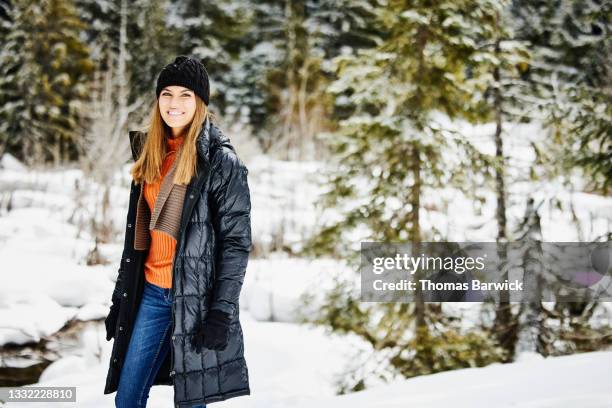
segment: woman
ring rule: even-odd
[[[173,385],[175,407],[205,407],[209,403],[250,394],[248,370],[244,357],[243,334],[239,319],[239,297],[251,248],[250,199],[246,168],[237,155],[229,140],[209,119],[209,80],[204,66],[196,59],[181,55],[159,73],[156,90],[157,98],[147,133],[130,131],[130,142],[135,163],[131,169],[132,181],[123,253],[109,314],[106,320],[107,340],[115,337],[104,394],[116,392],[115,403],[117,407],[145,407],[151,385]]]

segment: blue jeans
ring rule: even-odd
[[[163,288],[150,283],[145,280],[143,295],[139,308],[119,382],[118,388],[115,398],[115,404],[117,408],[145,408],[150,389],[159,370],[170,349],[170,339],[172,327],[172,294],[171,289]],[[206,405],[197,405],[192,408],[206,408]]]

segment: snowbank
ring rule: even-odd
[[[319,408],[391,408],[408,407],[431,408],[494,408],[603,408],[612,406],[612,387],[610,382],[609,371],[612,364],[612,352],[595,352],[562,357],[529,359],[511,364],[495,364],[485,367],[458,370],[398,381],[373,389],[341,396],[317,398],[302,404],[295,404],[296,408],[303,408],[315,406]]]

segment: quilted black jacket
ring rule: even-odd
[[[247,180],[248,170],[238,157],[228,138],[215,126],[206,121],[197,140],[198,162],[197,173],[189,183],[185,197],[173,266],[173,321],[171,350],[154,381],[154,385],[174,385],[175,407],[190,407],[197,403],[209,403],[250,394],[248,370],[244,355],[243,333],[239,319],[239,297],[251,247],[250,195]],[[123,253],[112,301],[119,312],[114,332],[114,341],[104,393],[108,394],[116,391],[144,285],[144,264],[149,250],[133,250],[136,207],[141,187],[132,181],[126,227]],[[199,354],[195,352],[193,338],[209,311],[215,309],[228,313],[231,317],[228,346],[220,352],[202,347]],[[137,159],[144,134],[132,130],[129,134],[133,159]]]

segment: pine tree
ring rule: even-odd
[[[4,37],[7,33],[9,29],[11,20],[12,8],[10,1],[6,0],[0,0],[0,38],[3,44],[5,43]]]
[[[568,40],[572,36],[567,28],[568,24],[567,16],[568,10],[577,9],[567,1],[548,1],[514,0],[509,12],[502,15],[509,22],[502,25],[509,29],[493,44],[496,51],[494,62],[491,66],[494,81],[487,93],[490,101],[488,105],[496,124],[495,140],[496,146],[496,176],[498,243],[512,241],[517,238],[507,234],[506,205],[506,183],[515,181],[506,179],[508,164],[504,155],[504,139],[511,136],[505,129],[505,122],[520,122],[535,121],[549,127],[551,136],[541,141],[529,141],[536,155],[536,161],[533,166],[545,171],[541,172],[551,178],[568,173],[572,157],[579,149],[571,146],[572,133],[580,133],[570,131],[572,111],[569,97],[583,73],[575,69],[576,62],[582,59],[583,49],[574,55]],[[523,318],[508,302],[507,293],[501,292],[500,304],[496,306],[494,332],[500,343],[506,350],[509,361],[513,359],[516,348],[518,319]],[[531,179],[535,180],[536,171],[532,170]],[[499,251],[505,251],[503,245]]]
[[[441,232],[422,228],[423,196],[435,193],[435,189],[452,185],[468,194],[476,190],[474,173],[480,173],[490,180],[494,161],[460,134],[445,124],[446,119],[486,120],[490,115],[481,102],[489,84],[482,76],[492,77],[488,62],[495,58],[495,50],[485,46],[499,37],[498,16],[504,3],[492,1],[468,1],[414,2],[390,1],[380,9],[379,22],[389,34],[377,48],[362,50],[355,55],[343,55],[336,58],[338,78],[329,88],[347,117],[340,121],[338,130],[327,135],[337,169],[332,176],[330,192],[325,197],[325,206],[338,208],[342,215],[340,220],[327,224],[307,247],[311,254],[331,253],[348,259],[357,248],[352,243],[366,241],[411,243],[417,249],[420,242],[445,239]],[[450,367],[436,360],[435,346],[440,341],[428,330],[432,325],[446,320],[438,305],[426,304],[417,290],[414,304],[391,303],[368,306],[359,303],[351,289],[339,287],[340,296],[335,296],[326,307],[322,319],[338,330],[355,332],[371,342],[376,350],[392,347],[390,363],[406,377],[460,366],[461,356]],[[502,358],[503,353],[494,352],[495,343],[480,342],[481,350],[491,350],[489,362]],[[458,334],[453,339],[460,341],[468,339]],[[415,335],[409,341],[407,332]],[[401,352],[411,355],[408,360]],[[418,271],[415,280],[421,279]]]
[[[83,104],[87,99],[88,91],[87,85],[93,68],[88,49],[78,36],[84,27],[71,1],[48,0],[36,3],[18,1],[14,3],[13,21],[0,57],[0,88],[1,92],[0,115],[0,133],[9,150],[29,164],[40,161],[54,160],[55,164],[76,158],[75,140],[78,136]]]
[[[175,56],[180,53],[180,36],[177,31],[166,29],[169,21],[167,8],[171,7],[168,0],[141,0],[130,3],[129,12],[131,16],[128,28],[128,38],[132,39],[127,45],[130,56],[129,63],[129,70],[131,79],[130,102],[136,100],[138,96],[149,95],[151,100],[155,98],[154,92],[157,76],[162,66],[173,61]]]
[[[284,36],[283,26],[284,22],[283,9],[280,2],[258,1],[245,6],[252,11],[248,28],[242,40],[242,47],[239,57],[228,73],[227,114],[231,116],[244,125],[250,125],[254,136],[265,150],[269,150],[271,138],[264,135],[270,132],[270,127],[266,128],[269,123],[275,119],[272,113],[276,107],[269,98],[270,94],[268,90],[275,85],[276,78],[269,74],[283,66],[284,54],[283,50]]]
[[[108,57],[111,53],[117,54],[119,52],[120,22],[120,14],[121,0],[75,0],[75,4],[85,25],[83,32],[85,39],[91,50],[91,57],[97,67],[107,69],[106,64]]]
[[[330,97],[324,92],[335,74],[330,63],[332,58],[343,52],[351,53],[360,48],[372,47],[378,43],[381,32],[375,22],[375,0],[343,1],[309,1],[293,0],[283,3],[268,1],[259,1],[252,5],[253,19],[245,39],[244,47],[240,59],[231,72],[232,81],[231,92],[228,98],[233,113],[252,127],[254,133],[265,151],[272,151],[284,158],[303,159],[321,157],[322,150],[316,136],[321,131],[333,125],[330,121],[333,115]]]
[[[591,189],[607,194],[612,186],[612,144],[609,137],[612,126],[612,90],[610,68],[612,60],[611,20],[612,8],[609,2],[594,0],[513,0],[513,10],[517,23],[517,38],[528,41],[533,52],[533,60],[526,73],[526,77],[540,98],[537,108],[544,117],[544,121],[553,131],[552,147],[563,146],[554,157],[561,166],[561,171],[567,171],[569,167],[578,165],[583,168],[590,179],[588,184]]]
[[[507,123],[523,121],[530,113],[535,95],[523,77],[530,61],[527,44],[514,38],[509,7],[503,7],[490,16],[495,29],[489,38],[481,38],[479,42],[483,50],[488,50],[488,55],[474,67],[472,75],[482,81],[482,85],[477,88],[485,91],[474,96],[481,101],[476,107],[476,111],[481,112],[484,121],[491,121],[495,123],[495,130],[492,136],[495,144],[495,180],[494,189],[496,197],[496,210],[495,221],[497,225],[496,241],[499,245],[498,250],[500,258],[505,259],[507,255],[504,244],[513,239],[508,233],[508,226],[506,210],[508,200],[507,185],[516,180],[506,180],[510,171],[505,149],[505,140],[512,137],[507,128]],[[509,291],[500,291],[499,303],[495,305],[495,323],[492,331],[498,342],[505,351],[506,361],[512,361],[517,341],[516,331],[517,317],[509,300]],[[501,279],[509,277],[506,273]]]
[[[88,24],[86,34],[97,66],[104,71],[119,70],[123,71],[122,75],[110,74],[119,79],[123,77],[129,84],[127,91],[127,100],[120,102],[130,105],[137,104],[138,106],[130,115],[129,122],[137,122],[147,115],[150,107],[148,103],[141,102],[155,99],[154,91],[157,75],[162,66],[172,61],[174,57],[180,53],[180,34],[177,30],[169,29],[173,16],[170,12],[171,7],[170,0],[139,1],[130,1],[126,4],[125,12],[122,12],[123,0],[107,0],[103,1],[77,0],[83,17]],[[107,66],[108,61],[122,61],[123,66],[113,67]],[[125,16],[125,36],[121,32],[123,13]],[[121,93],[117,92],[114,97],[123,97]]]
[[[573,7],[570,20],[571,46],[569,54],[572,59],[571,65],[584,74],[577,83],[575,94],[570,92],[570,114],[573,120],[568,132],[575,144],[569,153],[570,162],[582,167],[590,180],[588,187],[604,195],[612,193],[612,130],[612,3],[597,1],[583,1]]]
[[[10,31],[13,18],[12,15],[12,4],[8,1],[0,0],[0,44],[7,44],[7,36]],[[0,158],[4,154],[4,150],[8,148],[8,134],[3,131],[0,125]],[[10,101],[7,95],[0,93],[0,106],[2,106]],[[4,54],[5,51],[1,51],[0,56]]]
[[[226,111],[229,73],[241,50],[243,39],[250,22],[251,12],[242,2],[233,0],[222,2],[207,0],[190,0],[182,1],[172,0],[171,5],[171,12],[168,28],[176,31],[178,38],[178,53],[189,54],[198,57],[206,67],[211,81],[211,103],[222,114]]]
[[[560,279],[558,266],[563,258],[570,255],[561,255],[560,261],[556,262],[553,258],[569,248],[566,243],[556,244],[544,242],[541,224],[541,207],[558,205],[557,199],[553,197],[537,201],[529,195],[524,215],[514,234],[518,241],[510,245],[515,249],[514,256],[520,263],[514,266],[522,270],[527,296],[514,308],[516,316],[512,330],[517,338],[513,355],[521,351],[529,351],[536,352],[546,357],[606,349],[612,342],[612,329],[607,325],[596,321],[597,314],[605,315],[606,311],[599,299],[572,288],[560,288]],[[576,300],[580,292],[582,300]]]
[[[313,38],[313,47],[322,50],[326,59],[331,59],[343,53],[353,53],[360,49],[372,48],[380,44],[385,33],[380,25],[375,24],[376,20],[375,9],[380,6],[380,0],[322,0],[315,2],[306,2],[308,16],[306,26],[309,36]]]
[[[275,153],[286,159],[298,159],[303,152],[303,141],[317,131],[311,129],[315,108],[313,102],[316,97],[320,79],[319,70],[320,58],[312,53],[307,28],[308,11],[305,0],[292,0],[286,2],[264,1],[253,4],[252,21],[245,37],[244,47],[237,62],[230,75],[232,86],[229,102],[233,107],[232,111],[244,122],[248,123],[265,151]],[[319,111],[318,118],[323,115]]]

